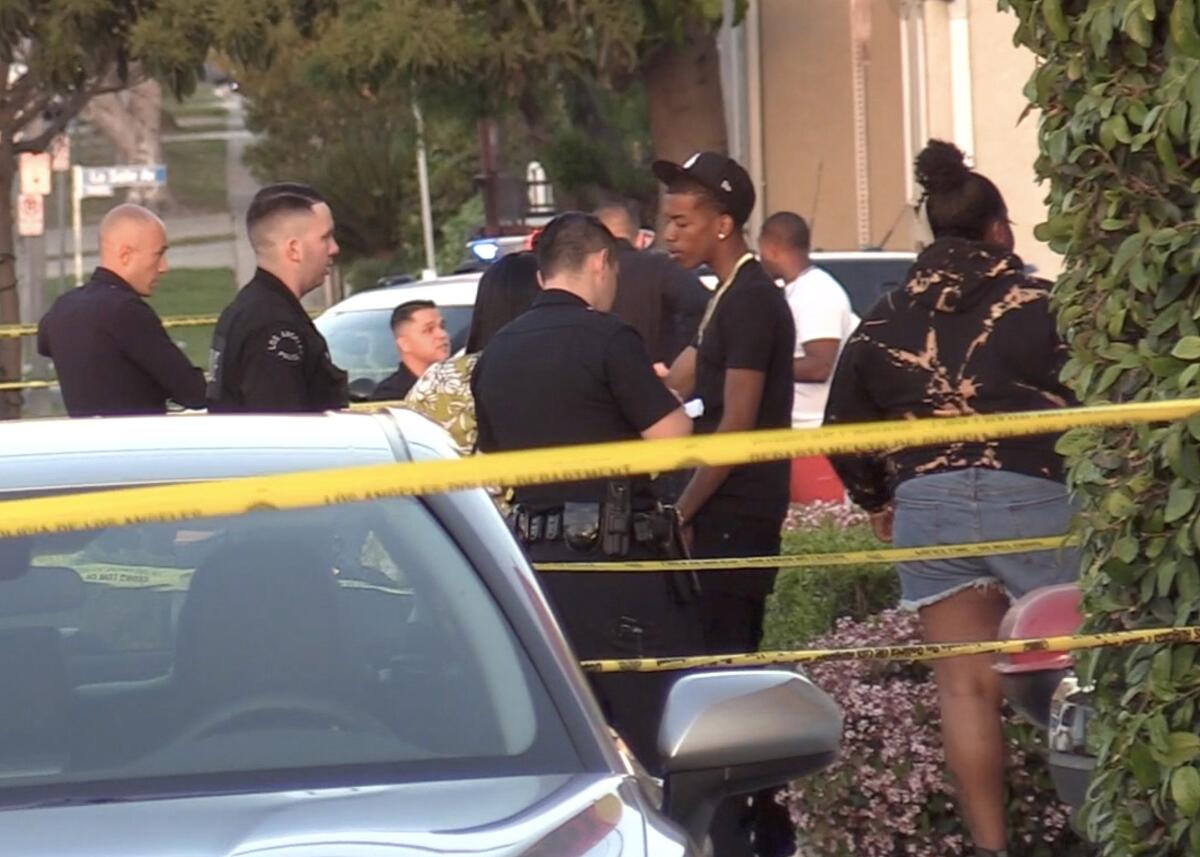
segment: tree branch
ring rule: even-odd
[[[106,82],[96,81],[69,94],[55,117],[35,136],[15,142],[13,146],[14,153],[45,151],[55,137],[62,133],[71,120],[76,117],[90,99],[99,95],[118,92],[128,87],[132,82],[123,83],[116,81],[110,75],[105,78]],[[40,113],[53,102],[53,95],[40,101],[41,105],[36,112],[25,111],[24,116],[17,124],[18,128]]]
[[[30,152],[42,152],[47,149],[55,137],[62,133],[71,119],[75,117],[86,103],[94,95],[87,90],[78,90],[69,96],[63,107],[55,117],[47,123],[40,133],[33,137],[20,140],[13,144],[13,150],[14,154]]]
[[[0,115],[14,118],[21,113],[35,92],[31,74],[27,72],[22,75],[10,86],[5,89],[2,101],[4,108]],[[4,66],[6,78],[8,66]]]

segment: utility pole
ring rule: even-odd
[[[485,220],[484,235],[491,237],[500,235],[498,159],[499,161],[499,129],[495,119],[491,117],[479,120],[479,129],[481,160],[481,174],[479,178],[483,193]]]
[[[419,104],[414,98],[412,108],[416,124],[417,168],[426,264],[421,279],[431,279],[437,276],[436,250],[434,242],[434,236],[423,117]]]

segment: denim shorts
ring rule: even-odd
[[[1068,532],[1075,509],[1063,483],[1005,471],[972,468],[913,478],[900,484],[895,493],[894,548],[1055,536]],[[1079,552],[1073,547],[1015,554],[900,563],[896,565],[901,584],[901,607],[914,611],[944,599],[969,587],[1002,586],[1013,599],[1039,587],[1077,580],[1079,573]]]

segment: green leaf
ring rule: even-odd
[[[1186,732],[1173,732],[1168,736],[1169,748],[1165,753],[1155,755],[1158,763],[1167,767],[1174,768],[1190,763],[1200,755],[1200,736]]]
[[[1139,785],[1144,789],[1154,788],[1158,783],[1158,773],[1159,767],[1153,756],[1150,748],[1145,744],[1138,743],[1129,751],[1129,765],[1132,772]]]
[[[1194,767],[1189,766],[1176,769],[1172,775],[1170,785],[1171,796],[1183,816],[1191,818],[1195,817],[1200,810],[1200,772]]]
[[[1115,518],[1125,518],[1133,516],[1139,509],[1138,504],[1131,499],[1129,495],[1119,490],[1114,490],[1104,499],[1104,508]]]
[[[1188,108],[1186,102],[1178,101],[1171,105],[1167,112],[1167,127],[1171,138],[1169,142],[1182,143],[1186,141],[1186,124]]]
[[[1200,595],[1200,568],[1195,561],[1190,559],[1181,563],[1181,567],[1177,577],[1177,588],[1183,601],[1188,602]],[[1197,524],[1200,524],[1200,518],[1197,518]]]
[[[1093,53],[1097,59],[1102,59],[1106,57],[1114,31],[1112,14],[1108,7],[1101,6],[1097,8],[1089,30],[1089,39]]]
[[[1114,547],[1114,555],[1118,557],[1123,563],[1130,564],[1135,560],[1139,553],[1140,544],[1138,540],[1131,536],[1125,536],[1117,541]]]
[[[1169,31],[1172,43],[1183,55],[1195,59],[1200,59],[1200,34],[1196,29],[1194,0],[1176,0],[1171,10],[1168,21]]]
[[[1172,678],[1181,681],[1186,680],[1194,666],[1198,649],[1193,644],[1174,647],[1172,658]],[[1200,737],[1192,733],[1184,733],[1192,736],[1195,740],[1196,746],[1200,749]]]
[[[1171,351],[1171,356],[1184,360],[1193,360],[1200,359],[1200,336],[1186,336],[1181,339]]]
[[[1070,31],[1062,7],[1062,0],[1043,0],[1042,7],[1042,14],[1047,27],[1056,40],[1060,42],[1068,41],[1070,37]]]

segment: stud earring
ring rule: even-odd
[[[724,240],[726,236],[723,232],[718,234],[718,239],[720,240]]]

